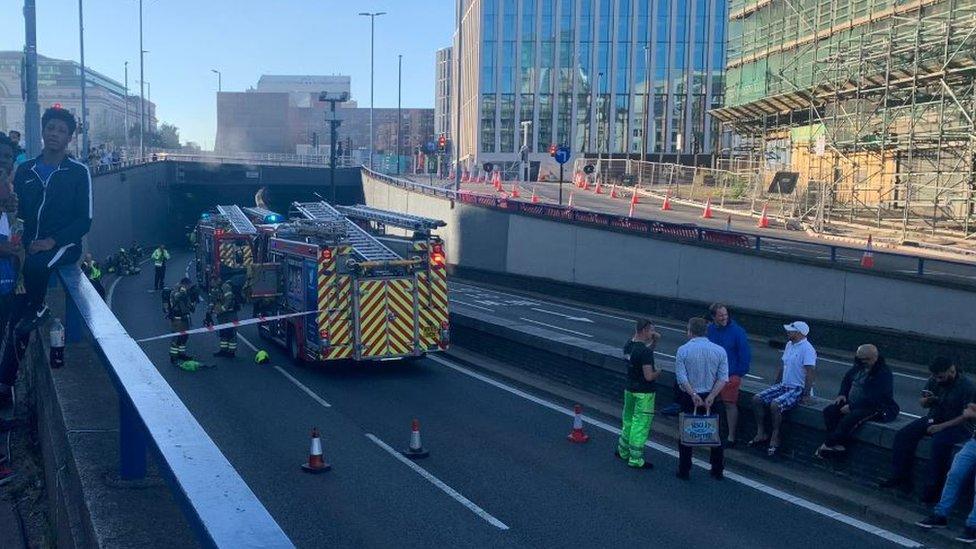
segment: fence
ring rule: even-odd
[[[77,266],[62,267],[58,272],[66,294],[66,333],[69,344],[78,342],[87,335],[113,381],[119,395],[120,451],[120,474],[123,480],[137,480],[146,476],[148,449],[153,448],[158,466],[165,471],[173,492],[202,545],[216,547],[260,547],[291,548],[293,544],[196,420],[136,342],[131,338]]]

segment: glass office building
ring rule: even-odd
[[[722,104],[728,0],[461,0],[461,45],[455,35],[455,45],[462,62],[460,104],[462,110],[461,157],[471,166],[487,161],[514,162],[525,138],[522,122],[529,121],[527,144],[531,161],[547,158],[550,144],[566,144],[576,154],[648,155],[648,159],[687,159],[684,155],[709,154],[715,149],[719,127],[706,112]]]

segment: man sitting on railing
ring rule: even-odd
[[[24,163],[18,168],[14,182],[15,191],[19,198],[19,217],[24,221],[24,245],[28,251],[23,268],[26,302],[24,315],[17,327],[18,334],[26,334],[37,328],[50,314],[44,302],[51,271],[58,266],[75,262],[81,256],[81,240],[91,227],[93,208],[91,178],[88,167],[67,155],[67,148],[77,127],[75,117],[69,111],[59,108],[48,108],[42,118],[42,135],[44,146],[41,155]]]

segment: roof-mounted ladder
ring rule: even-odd
[[[374,208],[364,205],[357,205],[353,206],[338,206],[337,209],[342,213],[351,218],[381,223],[385,225],[417,231],[429,231],[446,225],[446,223],[440,220]]]
[[[217,209],[219,213],[232,227],[235,233],[239,234],[252,235],[257,233],[256,228],[237,205],[218,205]]]
[[[366,261],[381,261],[402,259],[398,255],[373,237],[354,222],[343,215],[325,201],[321,202],[293,203],[293,208],[307,219],[327,221],[344,220],[346,224],[346,239],[353,248],[356,254]]]

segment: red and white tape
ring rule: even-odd
[[[186,335],[215,332],[227,328],[235,328],[248,325],[300,316],[304,316],[317,313],[317,310],[293,313],[270,316],[262,316],[194,329],[174,332],[142,339],[136,340],[139,343]]]

